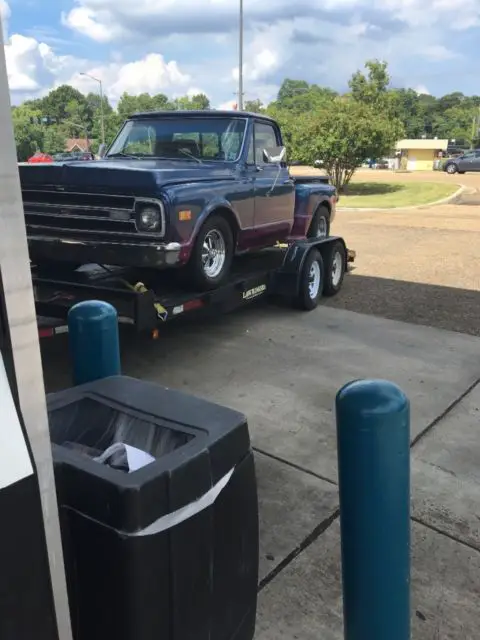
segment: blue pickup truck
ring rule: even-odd
[[[137,114],[127,120],[103,158],[97,161],[67,162],[20,167],[20,174],[30,255],[35,264],[63,262],[75,265],[94,263],[162,269],[182,267],[194,285],[202,290],[214,289],[225,279],[237,254],[307,237],[327,237],[335,214],[337,195],[327,178],[290,176],[280,128],[273,119],[251,112],[213,111],[160,112]]]

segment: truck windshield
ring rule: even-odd
[[[205,160],[236,161],[240,155],[245,134],[246,126],[246,120],[241,118],[213,117],[180,118],[169,117],[149,120],[131,120],[127,121],[109,150],[107,157],[120,156],[167,159],[189,159],[199,162]]]

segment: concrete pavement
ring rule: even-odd
[[[258,306],[222,318],[167,327],[158,343],[123,337],[123,366],[125,373],[179,388],[240,410],[247,414],[257,455],[261,527],[261,575],[257,639],[341,640],[342,632],[335,432],[333,410],[335,392],[346,382],[357,377],[382,377],[395,381],[406,391],[412,402],[412,436],[417,440],[412,453],[413,483],[413,627],[415,640],[471,640],[478,637],[480,614],[476,612],[480,588],[480,479],[477,468],[480,457],[479,418],[480,340],[475,337],[363,315],[324,306],[309,314],[279,308]],[[45,377],[49,390],[67,385],[68,366],[65,341],[61,338],[44,344]]]

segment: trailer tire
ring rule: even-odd
[[[318,250],[313,248],[308,253],[302,266],[298,293],[294,301],[294,307],[301,310],[310,311],[317,307],[323,292],[324,282],[324,264],[322,256]]]
[[[347,266],[347,253],[344,244],[340,241],[336,241],[325,247],[323,254],[325,273],[323,294],[330,297],[336,295],[341,289]]]
[[[187,268],[188,279],[198,290],[205,291],[214,289],[221,284],[229,273],[234,255],[234,242],[233,231],[227,219],[220,215],[212,215],[205,222],[198,233]],[[211,257],[206,256],[210,250]]]
[[[324,205],[320,205],[315,212],[308,230],[307,237],[310,238],[327,238],[330,234],[330,212],[328,208]]]

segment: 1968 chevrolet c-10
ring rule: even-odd
[[[279,242],[314,236],[327,236],[335,213],[337,191],[323,178],[291,176],[287,166],[280,128],[274,120],[262,115],[232,111],[210,111],[164,112],[137,114],[126,121],[102,160],[87,162],[68,162],[19,167],[31,260],[37,264],[61,262],[77,265],[91,263],[156,268],[184,267],[192,284],[201,289],[210,289],[219,285],[229,272],[235,254],[267,247]]]

